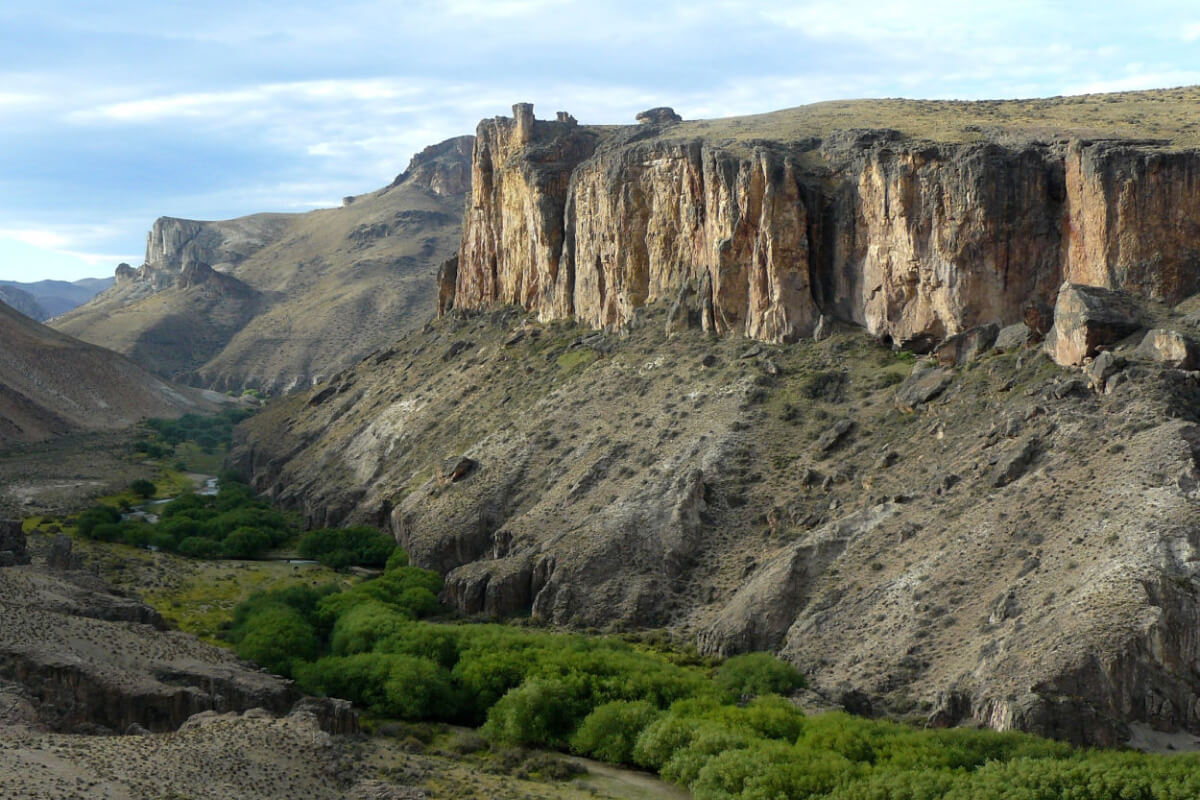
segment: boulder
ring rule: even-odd
[[[990,350],[997,339],[1000,329],[995,323],[973,328],[947,338],[934,349],[934,356],[941,365],[952,366],[976,360]]]
[[[0,520],[0,566],[11,566],[29,564],[30,559],[26,549],[26,536],[19,520]]]
[[[818,437],[816,444],[817,450],[822,453],[827,453],[833,450],[843,443],[848,435],[853,431],[855,424],[852,420],[844,419],[837,422]]]
[[[953,372],[947,368],[935,368],[913,372],[897,389],[895,397],[895,403],[900,410],[908,412],[914,411],[919,407],[937,397],[949,386],[953,379]]]
[[[73,552],[73,543],[69,536],[59,532],[52,541],[47,557],[47,564],[50,569],[63,571],[78,570],[83,568],[83,561],[81,557]]]
[[[1047,353],[1059,366],[1080,366],[1086,358],[1095,356],[1102,347],[1117,343],[1140,328],[1140,311],[1129,294],[1098,287],[1064,283],[1060,288],[1054,313],[1054,324],[1047,336],[1045,344]]]
[[[1134,354],[1136,358],[1157,362],[1176,369],[1195,370],[1200,366],[1200,344],[1176,331],[1164,329],[1153,329],[1147,332]]]
[[[1032,437],[1004,453],[999,459],[991,480],[991,485],[995,488],[1000,488],[1014,482],[1025,474],[1036,458],[1041,448],[1041,442],[1036,437]]]
[[[1098,354],[1091,362],[1084,366],[1083,371],[1090,383],[1093,390],[1097,392],[1103,392],[1110,378],[1122,370],[1126,365],[1125,359],[1115,355],[1110,351],[1105,351]]]
[[[656,107],[637,113],[636,118],[637,122],[644,124],[669,124],[682,122],[682,117],[669,107]]]
[[[1023,322],[1019,322],[1000,329],[994,343],[995,349],[1006,352],[1023,348],[1033,341],[1034,333],[1030,327]]]
[[[117,265],[115,272],[115,285],[122,285],[131,282],[136,278],[137,272],[132,266],[127,263],[123,262]]]
[[[440,468],[440,475],[443,481],[453,483],[461,480],[470,475],[478,467],[478,462],[470,458],[465,457],[453,457],[446,460]]]

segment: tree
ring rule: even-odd
[[[134,494],[143,499],[150,499],[156,495],[157,489],[154,483],[145,479],[137,479],[130,485],[130,489]]]

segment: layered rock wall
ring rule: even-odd
[[[1200,291],[1200,155],[1195,152],[1167,152],[1137,144],[1071,142],[1065,159],[1068,212],[1065,246],[1065,279],[1078,283],[1121,289],[1173,303]]]
[[[662,135],[666,128],[651,124],[613,130],[534,120],[529,104],[517,104],[514,118],[486,119],[478,128],[474,152],[472,201],[467,209],[454,304],[467,309],[514,303],[547,319],[575,318],[597,327],[620,326],[647,302],[676,296],[685,285],[696,290],[705,328],[777,343],[811,335],[822,314],[864,326],[873,334],[899,341],[936,340],[983,323],[1009,324],[1049,308],[1063,279],[1175,301],[1200,290],[1200,153],[1168,151],[1154,145],[1098,143],[936,144],[905,139],[893,131],[848,131],[822,141],[724,143]]]

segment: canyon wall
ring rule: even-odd
[[[453,305],[469,309],[514,303],[547,319],[576,318],[599,329],[621,326],[649,301],[675,297],[687,286],[696,291],[705,329],[781,343],[811,335],[822,315],[864,326],[870,333],[899,342],[934,341],[982,323],[1006,324],[1047,313],[1063,280],[1132,291],[1172,303],[1200,290],[1200,254],[1194,244],[1200,231],[1200,153],[1164,149],[1161,143],[1054,141],[947,143],[916,141],[889,130],[843,130],[820,140],[718,140],[676,134],[673,122],[615,129],[581,127],[563,113],[558,122],[536,121],[529,104],[517,104],[514,117],[486,120],[477,128],[469,199],[456,280]]]

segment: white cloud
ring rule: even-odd
[[[1200,22],[1184,25],[1180,31],[1180,38],[1185,42],[1195,42],[1200,40]]]

